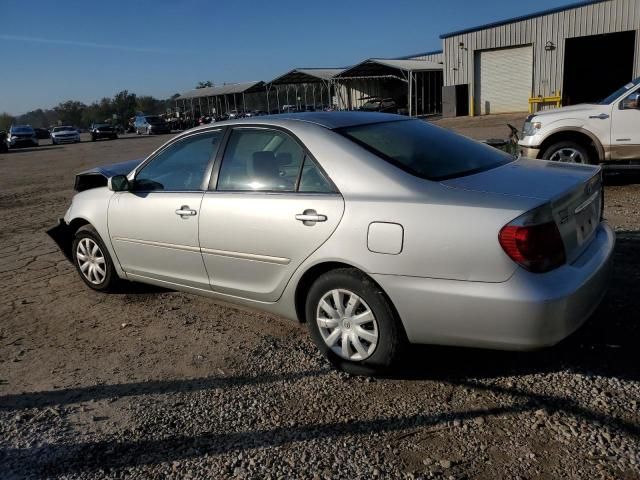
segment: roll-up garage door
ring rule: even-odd
[[[477,52],[475,60],[475,114],[487,114],[517,112],[524,112],[528,110],[528,100],[531,95],[533,76],[533,50],[532,46],[519,47]]]

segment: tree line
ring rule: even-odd
[[[98,101],[87,105],[82,102],[74,100],[69,100],[61,103],[51,109],[37,109],[15,117],[7,113],[0,113],[0,130],[8,130],[12,124],[27,124],[37,128],[47,128],[51,126],[62,124],[85,128],[94,123],[113,123],[125,126],[129,118],[134,117],[138,111],[149,115],[166,113],[167,109],[174,107],[174,100],[180,95],[176,93],[168,99],[157,99],[151,96],[138,96],[123,89],[111,98],[105,97]]]

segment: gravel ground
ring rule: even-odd
[[[143,478],[368,479],[373,478],[516,479],[640,479],[640,315],[640,187],[627,178],[613,177],[606,189],[606,216],[617,231],[616,266],[611,288],[601,307],[578,333],[556,347],[535,353],[511,353],[436,347],[415,347],[407,351],[403,364],[388,378],[362,378],[331,371],[309,339],[304,327],[279,318],[222,305],[200,297],[133,284],[121,293],[106,295],[87,290],[46,232],[64,211],[72,195],[73,173],[89,166],[140,157],[169,137],[135,137],[60,147],[46,146],[0,156],[0,478]],[[437,122],[473,136],[506,136],[504,125],[469,125],[456,119]]]

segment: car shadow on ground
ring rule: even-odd
[[[609,289],[600,306],[583,326],[571,336],[556,346],[532,352],[507,352],[462,348],[427,346],[412,346],[398,368],[391,372],[390,377],[417,380],[421,379],[460,380],[525,375],[536,373],[549,373],[562,370],[583,374],[622,378],[630,380],[640,380],[640,363],[638,359],[638,346],[640,342],[640,255],[640,232],[618,232],[614,260],[614,270]]]
[[[49,146],[32,147],[28,147],[12,149],[9,150],[8,154],[14,155],[15,154],[31,152],[36,152],[50,150],[55,150],[65,148],[60,145],[47,145]]]
[[[621,171],[617,172],[609,171],[605,172],[604,178],[604,182],[605,186],[620,186],[631,185],[640,183],[640,165],[637,171]],[[605,191],[605,200],[606,198],[606,189]]]

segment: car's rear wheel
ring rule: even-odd
[[[308,293],[306,303],[306,318],[312,338],[325,357],[336,367],[354,374],[367,374],[380,373],[393,365],[406,342],[404,332],[394,309],[384,292],[367,276],[357,269],[345,268],[330,271],[320,276],[314,283]]]
[[[91,225],[86,225],[77,230],[74,238],[72,250],[74,263],[81,278],[90,288],[100,291],[106,291],[113,290],[119,281],[119,279],[108,251],[97,232]]]
[[[560,141],[548,147],[543,154],[542,158],[546,160],[562,162],[563,163],[592,164],[592,156],[588,148],[579,143],[571,141]]]

